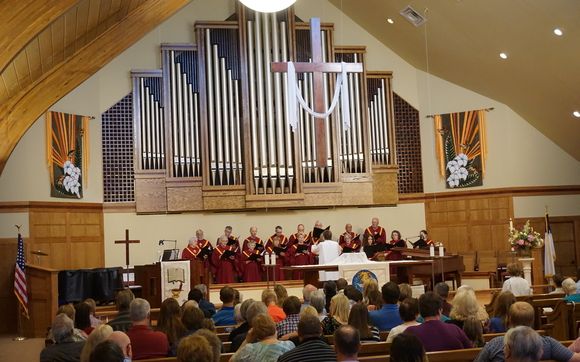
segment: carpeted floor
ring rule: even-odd
[[[5,362],[35,362],[39,361],[40,353],[44,346],[44,338],[33,338],[22,341],[13,341],[13,335],[0,335],[0,361]]]

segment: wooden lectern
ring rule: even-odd
[[[55,316],[58,308],[58,270],[27,264],[26,267],[26,279],[27,277],[29,319],[22,318],[23,333],[25,337],[34,338],[44,338],[51,325],[53,317]]]
[[[162,302],[161,277],[161,264],[158,262],[154,264],[136,266],[134,267],[135,273],[135,285],[141,286],[141,297],[149,301],[151,308],[160,308]],[[205,284],[209,290],[210,278],[209,271],[204,266],[203,261],[197,260],[190,260],[190,282],[192,287],[198,284]]]

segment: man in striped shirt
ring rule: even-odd
[[[297,347],[292,350],[285,353],[278,358],[278,362],[308,361],[309,362],[331,362],[336,361],[336,354],[332,348],[321,338],[322,334],[322,328],[319,320],[316,316],[308,315],[302,316],[298,325],[298,332],[300,343]]]

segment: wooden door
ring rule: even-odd
[[[577,265],[574,223],[573,221],[564,221],[560,222],[551,222],[552,233],[554,241],[554,245],[557,257],[555,263],[556,272],[566,276],[576,276],[578,265]]]

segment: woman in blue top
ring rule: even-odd
[[[251,362],[255,361],[266,362],[276,362],[281,355],[295,347],[294,343],[290,341],[278,341],[277,334],[276,325],[269,315],[265,314],[258,314],[251,322],[252,327],[248,333],[245,341],[231,359],[230,361],[237,362]]]
[[[516,301],[515,295],[511,291],[506,291],[499,294],[495,302],[493,316],[490,321],[489,330],[490,333],[505,333],[507,329],[507,318],[510,306]]]

